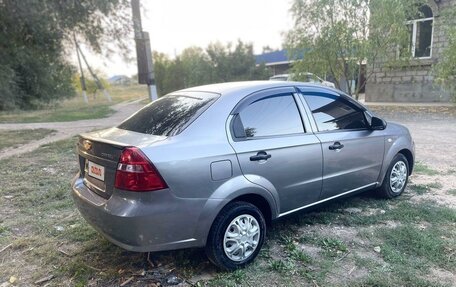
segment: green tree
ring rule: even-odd
[[[85,79],[87,95],[93,95],[91,96],[95,99],[97,93],[102,91],[100,91],[96,82],[95,79],[94,79],[90,77],[86,77]],[[105,89],[109,89],[110,85],[108,81],[107,82],[107,77],[103,72],[99,70],[95,70],[94,72],[97,76],[101,83]],[[77,92],[81,92],[82,90],[80,78],[80,74],[78,73],[74,73],[72,79],[72,84],[74,88],[75,88]],[[89,71],[85,70],[84,69],[84,74],[86,75],[90,75]]]
[[[153,53],[155,78],[159,95],[163,95],[170,92],[180,89],[195,86],[213,83],[248,80],[260,80],[269,79],[270,71],[263,65],[256,66],[252,45],[238,41],[235,47],[230,44],[224,45],[220,43],[215,43],[211,44],[204,50],[199,47],[191,47],[186,49],[174,59],[170,59],[166,54],[158,53]]]
[[[286,46],[291,52],[291,56],[304,55],[303,59],[296,62],[293,67],[293,72],[297,74],[309,71],[321,75],[328,74],[335,79],[337,87],[345,86],[347,93],[358,95],[363,86],[353,87],[352,79],[358,79],[361,65],[366,62],[372,65],[376,63],[378,59],[387,59],[388,64],[393,65],[398,61],[402,61],[406,58],[391,57],[391,53],[397,53],[397,47],[407,47],[408,33],[405,22],[412,15],[416,13],[416,8],[424,0],[294,0],[291,10],[295,22],[294,27],[287,35]],[[366,78],[370,77],[372,73],[367,73]]]
[[[180,56],[180,60],[182,63],[184,71],[184,86],[188,87],[206,84],[211,83],[211,67],[208,56],[201,47],[191,47],[184,49]]]
[[[74,48],[72,39],[75,34],[80,41],[84,42],[96,52],[111,51],[105,43],[116,43],[118,48],[123,51],[127,50],[126,35],[130,32],[129,0],[74,0],[70,1],[52,0],[1,0],[0,7],[0,110],[15,108],[27,109],[39,107],[44,104],[74,95],[74,88],[72,84],[73,67],[67,60],[68,56],[67,51]]]
[[[153,51],[152,54],[154,66],[154,70],[155,82],[157,89],[157,91],[158,95],[162,95],[166,94],[166,88],[162,86],[166,77],[166,72],[168,64],[170,61],[169,57],[166,54]]]
[[[207,47],[206,51],[209,56],[212,68],[213,68],[212,78],[212,82],[222,82],[248,80],[257,80],[268,79],[269,73],[264,65],[256,66],[254,53],[253,52],[253,44],[246,44],[239,40],[234,48],[230,42],[226,46],[219,43],[215,43],[211,44]]]

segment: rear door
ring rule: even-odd
[[[317,131],[316,135],[322,143],[323,157],[323,184],[321,200],[348,192],[369,187],[376,183],[382,164],[384,152],[384,142],[383,131],[371,131],[363,107],[349,98],[327,90],[320,90],[302,88],[300,97],[307,104],[314,119]]]
[[[248,180],[261,185],[267,189],[276,189],[280,200],[280,214],[317,201],[321,192],[322,164],[322,154],[319,139],[308,129],[309,121],[307,116],[301,117],[300,108],[296,101],[295,89],[290,87],[271,89],[252,94],[239,103],[232,113],[230,124],[230,141],[237,154],[242,171]]]

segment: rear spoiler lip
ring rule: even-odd
[[[144,141],[140,143],[131,143],[123,142],[99,136],[97,133],[114,129],[121,130],[116,127],[100,131],[96,131],[87,133],[83,133],[79,134],[78,138],[86,139],[91,141],[103,143],[112,145],[119,148],[122,148],[130,146],[135,146],[141,148],[151,145],[150,144],[162,141],[168,138],[167,136],[163,136],[151,135],[125,130],[126,132],[130,133],[134,133],[143,137],[148,136],[152,137],[150,141]],[[151,140],[153,136],[155,139]]]
[[[94,142],[98,142],[112,145],[119,148],[123,148],[129,146],[131,146],[131,144],[122,143],[117,141],[112,140],[98,137],[94,137],[89,135],[85,133],[79,135],[79,138],[86,139]],[[78,143],[79,145],[79,140]]]

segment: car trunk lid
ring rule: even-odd
[[[80,175],[83,179],[86,186],[91,190],[102,197],[109,198],[114,190],[115,178],[119,160],[123,149],[128,146],[135,146],[140,148],[143,146],[148,146],[167,138],[163,136],[150,135],[114,128],[80,135],[78,140],[77,147],[80,170]]]

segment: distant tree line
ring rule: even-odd
[[[250,80],[261,80],[268,79],[270,72],[264,65],[256,65],[252,44],[247,44],[239,41],[234,45],[230,43],[225,45],[218,43],[214,43],[209,45],[204,49],[200,47],[193,47],[187,48],[174,58],[171,58],[165,54],[161,53],[153,53],[155,78],[158,92],[160,96],[179,89],[206,84],[222,82]]]
[[[127,50],[126,36],[130,33],[131,21],[129,0],[0,0],[0,110],[19,109],[32,109],[59,99],[73,96],[75,92],[72,83],[72,77],[75,71],[73,66],[68,60],[68,51],[74,48],[73,35],[97,52],[108,51],[108,45],[102,47],[103,43],[115,44],[122,52]]]

